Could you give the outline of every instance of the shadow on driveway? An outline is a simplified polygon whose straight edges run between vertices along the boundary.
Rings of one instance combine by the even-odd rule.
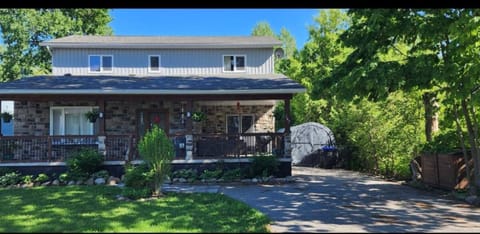
[[[219,190],[223,193],[244,202],[266,214],[273,220],[271,227],[271,232],[476,232],[480,232],[480,209],[458,201],[449,200],[438,195],[409,187],[398,182],[391,182],[357,172],[337,169],[326,169],[303,167],[292,167],[292,174],[297,179],[295,183],[279,185],[250,185],[224,186]]]

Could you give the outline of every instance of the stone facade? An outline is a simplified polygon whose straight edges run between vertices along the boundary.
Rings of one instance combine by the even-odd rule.
[[[143,101],[137,102],[125,100],[126,101],[106,101],[104,117],[105,119],[105,131],[107,135],[126,134],[136,134],[137,118],[138,110],[157,110],[159,109],[168,110],[169,116],[169,133],[181,133],[185,131],[185,124],[181,118],[182,106],[184,111],[186,104],[178,101]],[[194,102],[193,111],[203,111],[206,115],[206,119],[201,122],[193,122],[193,133],[226,133],[226,115],[249,114],[253,114],[255,122],[255,132],[274,132],[275,121],[273,115],[274,105],[242,105],[237,108],[237,106],[216,105],[201,105]],[[15,135],[24,136],[38,136],[49,135],[50,131],[50,106],[98,106],[95,101],[15,101],[14,132]],[[94,133],[98,132],[98,120],[94,128]]]

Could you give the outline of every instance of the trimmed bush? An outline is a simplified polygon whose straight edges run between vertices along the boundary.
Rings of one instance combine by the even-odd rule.
[[[67,160],[67,164],[68,172],[71,175],[72,179],[80,180],[84,180],[91,176],[94,173],[100,170],[104,159],[102,155],[96,150],[88,148],[83,148],[77,152],[72,155],[72,157]]]
[[[216,170],[204,170],[202,174],[201,173],[200,178],[206,180],[213,179],[217,179],[221,177],[223,171],[219,169],[214,169]]]
[[[226,181],[233,181],[241,179],[243,179],[245,174],[244,173],[241,168],[235,168],[237,169],[233,169],[225,171],[224,172],[221,178],[225,180]]]
[[[12,172],[8,173],[4,174],[6,175],[0,176],[0,186],[3,187],[9,186],[11,185],[15,185],[21,181],[21,179],[22,179],[20,174],[16,172]]]
[[[149,169],[148,165],[144,163],[135,166],[128,163],[125,167],[125,186],[128,187],[137,189],[146,188],[150,188],[152,187],[153,179],[153,173],[151,169]],[[152,189],[149,190],[152,191]]]
[[[274,175],[278,170],[278,162],[276,157],[272,156],[256,156],[252,157],[252,164],[250,168],[250,173],[249,173],[251,178],[260,177],[266,177]]]
[[[43,183],[49,180],[49,176],[44,173],[40,173],[35,179],[34,181],[39,183]]]

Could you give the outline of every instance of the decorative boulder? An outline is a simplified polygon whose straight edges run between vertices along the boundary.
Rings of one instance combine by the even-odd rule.
[[[105,179],[103,178],[99,178],[95,179],[94,183],[97,185],[102,185],[106,183]]]

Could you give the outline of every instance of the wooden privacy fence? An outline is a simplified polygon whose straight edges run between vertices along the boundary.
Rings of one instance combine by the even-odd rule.
[[[464,158],[462,152],[444,153],[432,153],[428,152],[422,154],[421,158],[422,178],[423,182],[434,187],[437,187],[451,190],[456,189],[465,189],[468,184],[468,179],[466,176],[466,167]]]

